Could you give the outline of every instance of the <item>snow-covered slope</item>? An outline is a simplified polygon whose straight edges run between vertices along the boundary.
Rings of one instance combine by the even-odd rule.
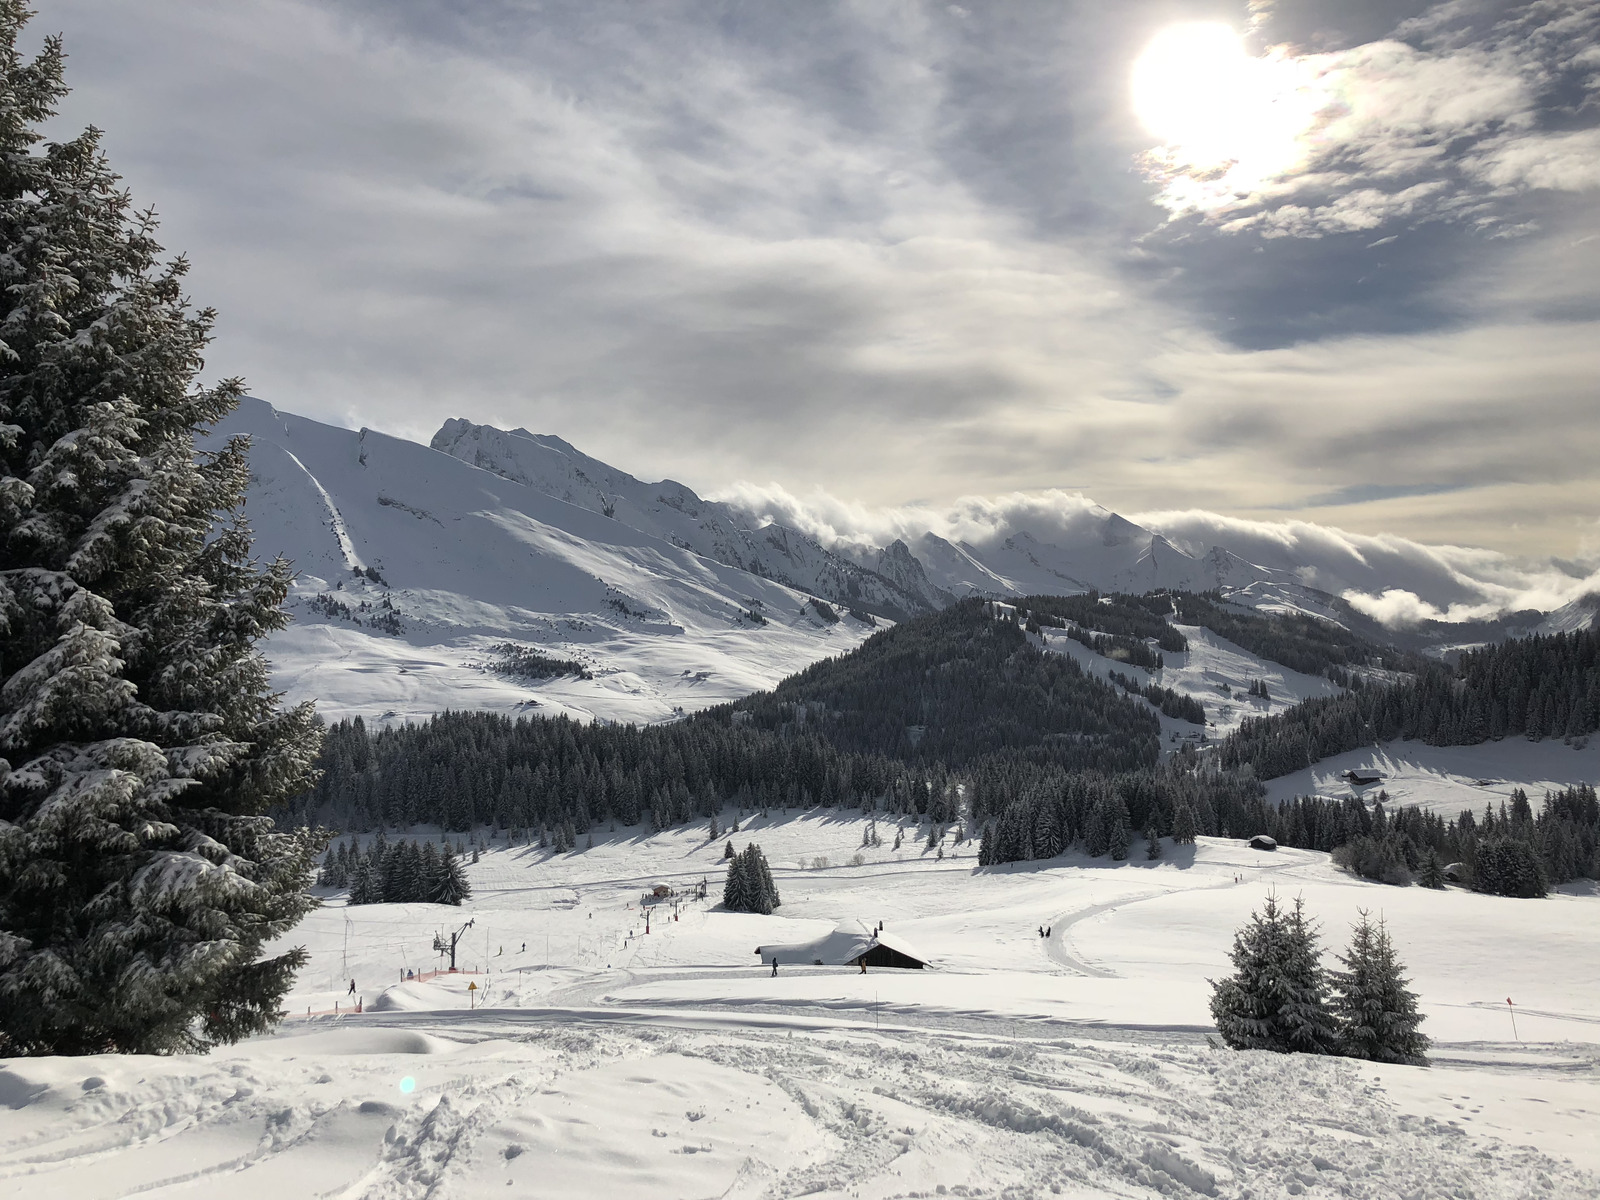
[[[1083,510],[1051,534],[1039,536],[1025,529],[982,547],[965,542],[953,544],[929,532],[917,541],[916,548],[927,564],[929,577],[939,586],[957,595],[1060,594],[1097,590],[1140,593],[1158,588],[1183,588],[1197,591],[1230,586],[1243,587],[1259,580],[1281,576],[1284,583],[1294,582],[1293,576],[1255,566],[1219,547],[1205,547],[1196,555],[1179,548],[1162,536],[1098,506]]]
[[[290,557],[300,573],[289,604],[296,622],[266,647],[278,684],[293,700],[316,699],[325,715],[414,718],[452,707],[527,708],[630,721],[654,721],[766,687],[819,658],[847,651],[871,633],[871,626],[846,615],[831,623],[799,592],[426,447],[377,433],[337,429],[247,399],[215,435],[251,434],[253,480],[246,507],[261,555]],[[506,641],[585,666],[594,677],[561,676],[536,682],[486,669]]]
[[[1108,680],[1113,671],[1142,685],[1151,683],[1199,700],[1207,713],[1206,737],[1216,739],[1236,730],[1245,719],[1280,713],[1309,698],[1339,694],[1340,689],[1325,677],[1307,675],[1252,654],[1202,626],[1176,625],[1189,641],[1188,651],[1163,652],[1163,667],[1150,670],[1102,656],[1068,636],[1065,630],[1045,627],[1037,640],[1049,650],[1072,658],[1091,676]],[[1203,732],[1198,725],[1162,716],[1163,739],[1191,737]],[[1252,684],[1263,684],[1269,694],[1264,698],[1248,693]]]
[[[432,448],[716,561],[784,584],[836,603],[896,618],[936,610],[952,599],[931,586],[916,558],[891,548],[880,556],[879,570],[873,570],[826,550],[812,538],[779,524],[761,525],[750,516],[723,503],[705,501],[685,485],[669,480],[649,484],[580,452],[559,437],[535,435],[523,429],[508,431],[455,419],[446,421],[431,442]]]
[[[30,1200],[96,1200],[133,1195],[261,1197],[698,1198],[1120,1197],[1304,1197],[1588,1200],[1597,1194],[1600,1008],[1600,898],[1572,885],[1543,902],[1385,886],[1345,876],[1314,851],[1257,852],[1220,838],[1118,863],[1072,855],[1003,869],[975,869],[975,842],[925,847],[928,826],[905,821],[902,848],[863,845],[868,816],[825,811],[760,818],[729,812],[767,852],[785,903],[776,915],[734,914],[696,898],[659,906],[647,935],[638,900],[654,884],[720,886],[724,842],[696,828],[599,830],[594,849],[562,854],[495,839],[467,871],[475,893],[462,909],[416,904],[349,907],[333,895],[284,942],[308,948],[282,1032],[203,1056],[14,1057],[0,1065],[0,1176]],[[1382,911],[1435,1043],[1428,1068],[1211,1047],[1208,981],[1227,973],[1230,937],[1270,892],[1304,899],[1332,957],[1360,909]],[[884,925],[935,960],[929,971],[757,965],[757,945],[809,941],[850,920]],[[437,964],[432,938],[466,923],[459,974],[403,982]],[[367,1011],[348,1016],[352,977]]]

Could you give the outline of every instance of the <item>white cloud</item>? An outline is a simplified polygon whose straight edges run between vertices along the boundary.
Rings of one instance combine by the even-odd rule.
[[[1258,231],[1268,236],[1314,237],[1372,229],[1389,222],[1489,217],[1488,199],[1529,189],[1586,190],[1600,185],[1600,131],[1590,129],[1553,133],[1537,129],[1548,96],[1586,67],[1600,47],[1600,11],[1581,0],[1552,0],[1522,7],[1486,30],[1475,27],[1479,5],[1444,4],[1398,28],[1396,37],[1329,53],[1298,54],[1286,46],[1272,47],[1257,62],[1281,82],[1273,104],[1302,114],[1295,123],[1278,127],[1291,142],[1271,156],[1245,155],[1224,166],[1187,160],[1180,148],[1160,147],[1146,158],[1147,171],[1161,185],[1160,200],[1175,217],[1197,214],[1228,232]],[[1250,163],[1272,160],[1283,164],[1265,173]]]
[[[1424,601],[1414,593],[1401,589],[1388,589],[1376,596],[1353,590],[1345,592],[1343,598],[1359,611],[1389,628],[1401,628],[1418,625],[1424,621],[1444,619],[1445,614],[1439,608]]]
[[[939,5],[771,6],[759,18],[709,19],[696,4],[645,6],[625,20],[595,20],[590,6],[287,0],[150,0],[138,6],[56,0],[34,29],[65,28],[73,88],[59,131],[98,123],[139,204],[156,204],[168,243],[191,254],[193,295],[222,314],[208,365],[290,410],[426,439],[446,416],[554,432],[638,475],[671,475],[703,490],[732,477],[782,481],[750,492],[762,509],[835,540],[930,530],[976,542],[1018,527],[1067,530],[1089,510],[1079,492],[1126,511],[1186,507],[1270,516],[1342,488],[1403,482],[1457,486],[1446,498],[1398,498],[1328,516],[1357,529],[1399,528],[1423,541],[1488,541],[1515,554],[1564,553],[1600,509],[1589,252],[1529,237],[1517,262],[1548,256],[1519,276],[1445,276],[1464,327],[1243,352],[1207,330],[1228,327],[1211,292],[1178,309],[1188,264],[1129,245],[1155,220],[1126,176],[1131,117],[1048,53],[1031,60],[1036,92],[1017,91],[1006,71],[1045,31],[1091,58],[1150,15],[1132,5],[980,11],[956,23]],[[1479,192],[1577,178],[1578,143],[1538,145],[1515,119],[1539,81],[1487,42],[1309,58],[1319,71],[1368,90],[1324,117],[1344,155],[1272,186],[1259,205],[1227,214],[1274,234],[1405,225],[1460,201],[1455,180],[1433,191],[1442,130],[1475,139]],[[1245,255],[1220,269],[1246,291],[1274,282]],[[956,53],[985,35],[998,40],[961,85]],[[1044,93],[1073,93],[1072,108],[1035,112]],[[1313,305],[1322,282],[1314,265],[1302,282]]]
[[[1530,562],[1479,548],[1425,544],[1389,534],[1362,534],[1303,520],[1250,520],[1194,509],[1127,513],[1127,520],[1159,533],[1188,553],[1199,555],[1216,545],[1269,570],[1295,572],[1302,584],[1341,595],[1361,611],[1392,627],[1426,620],[1467,621],[1530,608],[1547,611],[1600,588],[1600,570],[1583,580],[1553,564]],[[859,554],[899,538],[914,545],[924,532],[985,551],[1024,530],[1045,544],[1073,544],[1105,520],[1109,511],[1081,494],[1058,491],[963,497],[947,506],[876,507],[842,499],[819,488],[802,498],[775,484],[740,483],[714,493],[713,497],[813,536],[825,546]]]
[[[1577,192],[1600,188],[1600,128],[1551,134],[1525,135],[1498,138],[1479,147],[1464,163],[1465,170],[1495,187],[1546,189]]]

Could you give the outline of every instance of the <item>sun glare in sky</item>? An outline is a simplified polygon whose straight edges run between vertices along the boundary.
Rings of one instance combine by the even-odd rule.
[[[1323,102],[1304,64],[1275,54],[1250,56],[1238,34],[1223,23],[1176,24],[1156,34],[1134,63],[1131,81],[1133,107],[1140,121],[1161,146],[1154,154],[1168,179],[1169,207],[1212,210],[1272,179],[1292,173],[1304,160],[1305,139]]]

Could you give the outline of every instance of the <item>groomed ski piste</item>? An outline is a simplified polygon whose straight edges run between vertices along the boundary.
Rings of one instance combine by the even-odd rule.
[[[875,847],[862,813],[773,811],[768,818],[728,811],[739,832],[710,841],[706,823],[659,833],[601,829],[567,854],[463,833],[451,841],[486,846],[466,872],[475,892],[465,906],[347,905],[333,892],[290,940],[311,951],[280,1032],[202,1057],[41,1058],[0,1062],[0,1189],[33,1200],[134,1196],[325,1197],[985,1197],[1104,1196],[1595,1197],[1600,1186],[1600,898],[1586,884],[1537,901],[1388,887],[1347,877],[1320,854],[1209,838],[1149,862],[1139,840],[1126,863],[1077,857],[978,870],[975,841],[928,844],[930,826],[877,816]],[[1211,1044],[1207,979],[1223,974],[1232,932],[1270,892],[1304,899],[1332,952],[1361,908],[1385,917],[1436,1042],[1429,1068],[1228,1050]],[[926,971],[762,961],[756,946],[827,943],[830,930],[878,925],[932,961]],[[727,913],[718,906],[729,839],[761,844],[783,898],[774,916]],[[442,964],[432,945],[469,922],[456,947],[460,973],[404,982]],[[640,900],[660,885],[675,893],[647,910]]]

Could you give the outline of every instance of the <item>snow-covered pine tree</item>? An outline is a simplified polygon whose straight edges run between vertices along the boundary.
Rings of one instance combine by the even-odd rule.
[[[1416,995],[1410,990],[1382,919],[1374,925],[1365,909],[1360,911],[1360,920],[1354,927],[1348,952],[1338,956],[1345,969],[1329,973],[1333,991],[1332,1008],[1338,1024],[1341,1054],[1381,1062],[1424,1065],[1430,1040],[1419,1031],[1423,1018],[1416,1010]]]
[[[1497,836],[1485,837],[1477,846],[1477,858],[1472,887],[1475,891],[1497,895],[1527,898],[1541,898],[1547,895],[1547,884],[1543,863],[1531,845],[1516,836]]]
[[[436,887],[430,899],[433,903],[458,906],[471,895],[471,889],[466,879],[461,865],[453,850],[447,848],[440,860]]]
[[[432,902],[439,888],[442,876],[442,858],[439,849],[431,841],[421,847],[419,879],[419,899]]]
[[[380,898],[370,857],[362,856],[357,861],[352,874],[349,896],[347,903],[351,906],[364,905],[378,902]]]
[[[1430,848],[1421,862],[1417,880],[1419,886],[1442,891],[1446,886],[1447,882],[1444,872],[1444,868],[1437,851]]]
[[[1180,802],[1175,810],[1172,828],[1172,837],[1175,845],[1193,845],[1197,836],[1196,819],[1193,808],[1186,802]]]
[[[1109,852],[1111,845],[1111,831],[1108,812],[1108,805],[1105,797],[1101,796],[1093,803],[1085,823],[1084,834],[1085,852],[1092,857],[1100,857]]]
[[[1110,835],[1106,839],[1107,844],[1106,849],[1114,861],[1121,862],[1128,857],[1128,848],[1131,844],[1131,839],[1128,835],[1128,823],[1117,818],[1117,814],[1112,813],[1112,818],[1115,822],[1110,829]]]
[[[1324,996],[1324,976],[1318,957],[1315,933],[1304,918],[1302,902],[1298,898],[1291,913],[1282,912],[1274,895],[1268,895],[1262,912],[1252,913],[1250,923],[1236,933],[1231,956],[1235,969],[1234,976],[1212,983],[1211,1013],[1225,1042],[1233,1048],[1326,1054],[1337,1051],[1338,1033]]]
[[[729,911],[744,912],[750,911],[753,900],[747,858],[741,853],[735,853],[729,861],[723,896],[724,907]]]
[[[1162,848],[1160,836],[1153,821],[1145,831],[1146,849],[1147,860],[1159,860],[1162,856]]]
[[[769,867],[760,846],[752,843],[745,851],[752,861],[752,871],[757,883],[756,889],[759,902],[756,911],[769,914],[781,905],[781,899]]]
[[[192,309],[181,291],[185,262],[161,263],[153,214],[135,215],[100,149],[98,131],[41,147],[41,126],[64,95],[62,45],[52,37],[31,63],[20,56],[16,40],[30,15],[22,0],[0,0],[0,266],[6,309],[0,328],[0,802],[0,1054],[197,1051],[271,1027],[304,952],[295,949],[262,960],[262,946],[290,930],[315,903],[306,893],[320,840],[279,830],[261,813],[310,787],[321,734],[310,706],[281,710],[255,642],[286,623],[287,563],[257,569],[239,508],[250,472],[243,440],[197,454],[194,437],[236,406],[241,384],[195,387],[214,314]]]
[[[735,857],[735,853],[731,839],[725,843],[724,853],[722,857],[724,861],[730,861]]]

